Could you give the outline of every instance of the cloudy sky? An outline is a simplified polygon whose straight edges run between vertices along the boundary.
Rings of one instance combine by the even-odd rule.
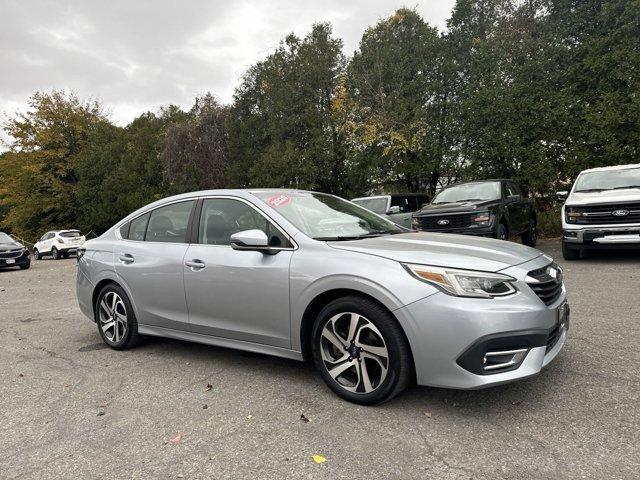
[[[282,37],[291,31],[302,37],[314,22],[327,21],[333,23],[335,35],[343,39],[346,55],[353,53],[365,28],[402,6],[414,7],[431,24],[443,29],[455,0],[429,0],[409,3],[391,0],[356,0],[294,1],[275,0],[143,1],[139,0],[75,1],[0,0],[0,111],[4,116],[26,108],[26,100],[34,91],[56,89],[74,90],[80,97],[98,99],[106,106],[114,122],[123,125],[142,112],[172,103],[188,108],[196,95],[209,91],[225,102],[230,101],[235,87],[243,73],[250,65],[273,51]]]

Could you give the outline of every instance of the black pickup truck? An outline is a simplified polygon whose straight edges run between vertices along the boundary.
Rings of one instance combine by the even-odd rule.
[[[513,180],[496,179],[456,184],[443,189],[433,198],[431,202],[412,216],[412,228],[416,230],[474,235],[505,239],[519,235],[524,245],[535,246],[537,239],[537,222],[535,209],[532,200],[524,196],[519,186]]]

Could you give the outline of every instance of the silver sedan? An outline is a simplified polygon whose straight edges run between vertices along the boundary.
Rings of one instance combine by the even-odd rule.
[[[332,195],[296,190],[214,190],[185,194],[157,201],[129,215],[101,236],[86,243],[78,254],[77,295],[81,310],[95,323],[104,343],[117,350],[133,346],[144,336],[161,336],[314,362],[324,381],[337,394],[353,403],[374,404],[390,399],[414,381],[421,385],[469,389],[505,383],[534,375],[556,357],[566,341],[570,316],[560,267],[540,251],[514,243],[474,237],[406,231],[370,211]]]

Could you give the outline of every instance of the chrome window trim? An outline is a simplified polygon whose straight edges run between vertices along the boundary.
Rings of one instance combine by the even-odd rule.
[[[189,198],[177,200],[163,204],[152,209],[147,210],[141,213],[135,217],[127,221],[122,223],[116,227],[115,232],[116,239],[127,242],[142,243],[158,244],[175,245],[191,245],[187,242],[158,242],[142,240],[143,241],[122,238],[120,233],[120,229],[125,225],[147,214],[151,214],[155,210],[168,206],[179,203],[190,202],[188,201],[194,202],[194,207],[200,197],[192,197],[194,198]]]
[[[126,242],[158,244],[175,245],[197,245],[213,247],[223,247],[232,248],[231,245],[219,245],[205,244],[197,242],[193,243],[183,242],[158,242],[142,240],[136,240],[121,238],[120,230],[124,225],[131,222],[144,215],[148,214],[160,208],[175,204],[189,201],[196,202],[201,199],[203,200],[212,199],[224,199],[237,200],[243,202],[253,209],[276,227],[279,232],[294,246],[292,247],[269,247],[269,250],[276,251],[294,251],[299,248],[298,244],[294,241],[292,236],[287,233],[278,223],[259,209],[249,201],[243,198],[230,195],[210,195],[201,197],[195,197],[173,201],[145,211],[127,221],[122,223],[115,228],[115,235],[118,240]],[[193,220],[200,223],[200,218]]]

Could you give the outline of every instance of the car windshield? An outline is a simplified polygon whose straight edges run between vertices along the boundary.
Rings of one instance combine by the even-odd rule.
[[[640,188],[640,167],[635,168],[631,168],[615,170],[608,170],[588,172],[582,173],[578,178],[576,182],[574,191],[578,192],[599,191],[629,188]]]
[[[64,231],[66,232],[62,232],[59,234],[61,237],[68,238],[76,238],[81,236],[80,232],[78,231]]]
[[[376,198],[365,198],[352,200],[352,202],[357,204],[367,209],[379,214],[386,214],[387,210],[388,197],[378,197]]]
[[[10,243],[15,243],[15,241],[12,237],[7,234],[3,232],[0,232],[0,243],[7,243],[12,244]]]
[[[482,182],[480,183],[469,183],[451,186],[444,189],[435,196],[432,202],[434,204],[451,203],[465,201],[484,201],[500,199],[500,182]]]
[[[393,223],[359,206],[335,196],[310,192],[292,192],[260,191],[253,194],[279,213],[300,230],[308,236],[317,240],[348,240],[380,235],[400,233],[404,231]]]

